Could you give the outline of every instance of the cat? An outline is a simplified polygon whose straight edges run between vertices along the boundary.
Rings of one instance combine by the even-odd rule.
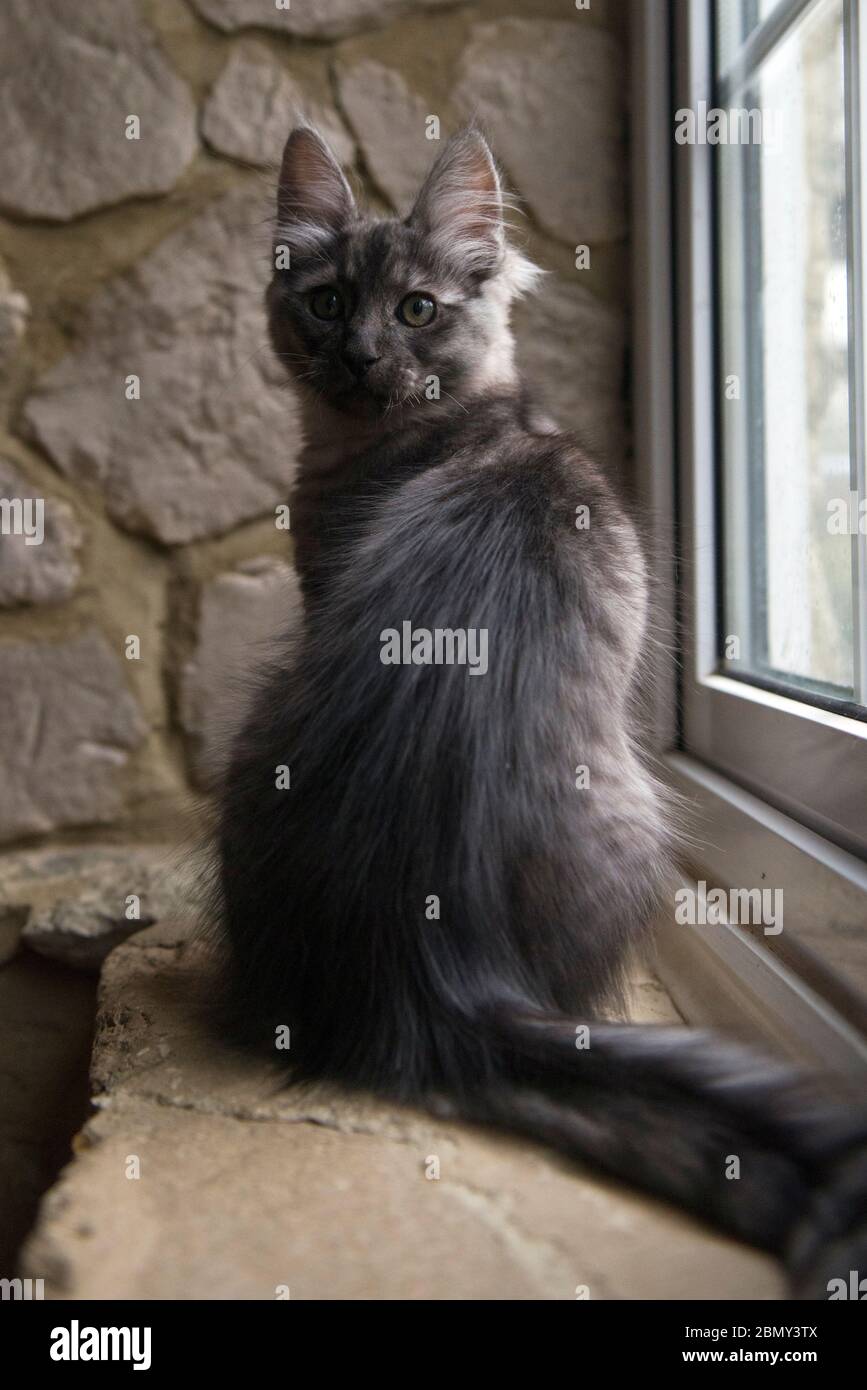
[[[634,527],[603,475],[570,434],[560,432],[517,378],[510,304],[534,287],[538,272],[508,239],[502,181],[484,136],[470,127],[446,143],[406,220],[365,217],[329,148],[309,126],[289,134],[279,176],[274,273],[266,295],[271,341],[300,393],[306,438],[291,516],[305,615],[260,674],[234,745],[219,808],[216,916],[223,960],[219,1022],[236,1040],[275,1051],[275,1029],[290,1029],[292,1079],[331,1081],[532,1136],[678,1205],[785,1260],[796,1296],[825,1298],[828,1279],[864,1265],[867,1115],[825,1086],[701,1031],[606,1021],[622,1003],[624,965],[670,890],[676,840],[669,803],[637,746],[634,678],[644,645],[648,578]],[[487,645],[484,672],[458,657],[482,631]],[[740,1180],[728,1178],[730,1155],[740,1158]]]

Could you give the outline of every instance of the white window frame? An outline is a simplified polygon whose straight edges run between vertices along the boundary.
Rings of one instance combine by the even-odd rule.
[[[717,643],[716,404],[713,147],[674,144],[674,111],[714,97],[711,0],[632,0],[632,157],[634,296],[633,408],[637,482],[643,512],[652,523],[651,560],[654,600],[651,740],[668,776],[694,809],[688,868],[695,878],[719,887],[786,886],[786,930],[778,937],[757,940],[735,927],[660,930],[660,973],[691,1021],[710,1022],[777,1044],[802,1057],[867,1067],[867,950],[867,722],[720,674]],[[857,370],[863,372],[860,313],[860,229],[856,212],[848,226],[855,270],[850,317]],[[863,471],[865,393],[858,385],[853,442]],[[774,23],[806,9],[813,0],[784,0]],[[857,182],[866,153],[853,139],[859,165],[848,176]],[[847,0],[850,32],[857,33],[857,4]],[[850,135],[858,125],[850,81]],[[757,30],[756,49],[774,35]],[[861,73],[867,71],[861,37]]]

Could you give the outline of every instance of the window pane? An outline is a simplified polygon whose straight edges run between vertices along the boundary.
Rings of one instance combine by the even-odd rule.
[[[779,9],[784,0],[717,0],[716,14],[717,70],[720,75],[726,71],[745,42],[761,24]]]
[[[724,656],[732,673],[758,675],[845,698],[854,694],[852,554],[851,536],[828,525],[832,500],[849,498],[849,380],[843,16],[843,0],[822,0],[779,42],[732,105],[761,111],[761,130],[751,124],[751,142],[719,145],[719,177],[724,564]]]

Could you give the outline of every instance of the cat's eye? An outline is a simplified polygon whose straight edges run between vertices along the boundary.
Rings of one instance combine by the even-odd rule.
[[[341,317],[343,312],[343,299],[338,289],[333,286],[325,286],[314,289],[309,298],[309,306],[314,316],[323,321],[333,321]]]
[[[409,326],[418,328],[426,326],[432,322],[436,315],[437,307],[433,298],[427,294],[416,292],[408,295],[404,298],[398,307],[397,313],[399,318]]]

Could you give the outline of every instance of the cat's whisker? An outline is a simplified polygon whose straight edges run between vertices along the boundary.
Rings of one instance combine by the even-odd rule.
[[[262,352],[271,345],[266,342],[258,347],[232,372],[230,376],[224,379],[226,383],[234,381],[237,377]]]

